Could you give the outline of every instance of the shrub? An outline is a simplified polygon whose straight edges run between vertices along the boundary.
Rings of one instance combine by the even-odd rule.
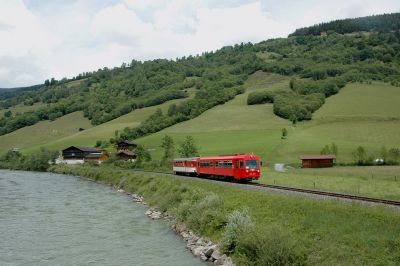
[[[231,213],[228,219],[228,223],[227,224],[221,240],[221,247],[223,252],[233,253],[238,245],[239,239],[244,232],[248,232],[254,225],[249,215],[248,209],[245,209],[241,212],[236,210]]]
[[[224,226],[226,222],[225,219],[224,203],[216,194],[210,193],[201,199],[195,202],[191,207],[190,214],[187,218],[187,224],[194,230],[202,234],[203,234],[207,231],[212,232],[216,231]]]
[[[237,265],[307,265],[307,256],[291,238],[288,234],[278,227],[273,226],[266,229],[252,228],[241,234],[236,248]]]
[[[248,95],[247,102],[248,105],[260,104],[269,103],[273,103],[274,101],[274,96],[272,92],[268,91],[263,91],[259,92],[253,92]]]

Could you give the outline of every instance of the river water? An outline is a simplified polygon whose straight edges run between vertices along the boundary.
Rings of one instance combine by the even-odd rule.
[[[0,170],[0,265],[180,265],[206,265],[194,257],[185,249],[185,242],[171,231],[166,223],[161,221],[152,221],[144,215],[146,210],[145,206],[135,203],[126,195],[115,191],[106,186],[75,177],[48,173],[42,173]]]

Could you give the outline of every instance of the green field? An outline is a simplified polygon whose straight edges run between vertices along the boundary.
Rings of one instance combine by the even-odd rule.
[[[4,113],[8,111],[11,111],[14,116],[17,113],[22,113],[30,111],[34,111],[41,107],[46,106],[46,104],[41,103],[37,103],[35,104],[30,106],[21,104],[11,107],[7,109],[1,109],[0,112],[0,116],[3,116]]]
[[[351,84],[347,86],[338,94],[327,99],[323,107],[314,114],[313,120],[300,123],[293,127],[289,121],[274,116],[271,104],[247,106],[246,101],[249,92],[261,89],[287,89],[287,79],[276,75],[270,75],[263,73],[255,73],[246,84],[246,93],[223,105],[211,109],[195,119],[175,125],[158,133],[140,139],[137,141],[153,149],[153,157],[158,158],[162,155],[159,146],[164,135],[169,134],[178,142],[182,141],[185,136],[190,135],[194,137],[202,155],[206,155],[242,152],[253,152],[259,154],[267,164],[271,165],[276,162],[293,163],[300,163],[298,156],[302,154],[318,154],[323,146],[334,142],[339,146],[338,162],[352,162],[352,151],[360,145],[364,146],[375,158],[379,157],[378,153],[383,145],[388,148],[396,147],[400,141],[400,88],[380,83],[368,84]],[[288,136],[287,140],[281,140],[281,130],[284,126],[288,129]]]
[[[276,155],[278,159],[283,161],[286,159],[294,162],[299,154],[318,154],[323,146],[334,142],[339,146],[338,162],[348,162],[352,160],[351,152],[361,145],[365,147],[375,158],[379,158],[379,152],[383,145],[387,148],[399,147],[400,139],[400,88],[380,83],[374,83],[372,84],[349,84],[336,95],[329,98],[319,111],[315,113],[312,121],[300,123],[289,135],[288,139]]]
[[[255,105],[250,106],[246,104],[247,97],[250,92],[258,90],[288,90],[288,77],[272,74],[257,72],[251,76],[245,84],[246,92],[225,104],[212,108],[196,118],[167,128],[160,132],[136,140],[149,148],[154,159],[160,159],[162,152],[160,146],[162,137],[167,134],[172,136],[177,144],[189,135],[194,137],[201,155],[210,155],[242,152],[255,153],[259,154],[267,165],[271,165],[277,162],[288,163],[300,163],[298,156],[302,154],[318,154],[323,146],[334,142],[339,146],[338,162],[352,162],[352,151],[360,145],[364,146],[373,157],[379,157],[379,151],[383,145],[387,148],[396,147],[400,141],[400,88],[381,83],[365,84],[349,84],[337,94],[327,99],[326,103],[313,115],[313,120],[299,123],[295,127],[287,120],[280,118],[273,114],[273,104]],[[114,131],[138,125],[159,107],[166,111],[169,105],[183,99],[168,102],[158,106],[140,109],[106,123],[90,128],[86,125],[80,127],[88,129],[81,132],[74,132],[75,122],[80,123],[81,119],[71,122],[67,119],[62,118],[53,122],[43,122],[0,137],[1,149],[13,148],[17,142],[27,152],[31,152],[43,145],[55,149],[61,149],[70,145],[94,145],[97,140],[107,140],[114,135]],[[46,141],[34,136],[46,123],[50,123],[49,129],[67,133],[56,135],[47,134]],[[281,139],[281,128],[288,128],[288,136],[286,140]],[[25,138],[21,143],[17,138]],[[195,92],[191,91],[192,97]]]
[[[368,166],[366,167],[339,167],[320,169],[292,169],[283,173],[274,171],[269,168],[263,167],[262,172],[261,183],[272,184],[320,190],[338,192],[357,195],[396,200],[400,200],[400,166]]]
[[[108,140],[114,136],[116,130],[120,131],[127,127],[134,127],[139,125],[141,121],[145,119],[153,113],[154,113],[157,108],[161,108],[165,113],[170,105],[185,100],[183,99],[179,99],[177,100],[173,100],[157,106],[143,108],[135,110],[130,113],[100,125],[89,128],[86,130],[51,140],[45,143],[39,143],[37,142],[30,146],[25,148],[25,152],[29,153],[34,151],[41,147],[45,147],[47,148],[61,150],[69,146],[73,145],[94,146],[97,140]]]
[[[33,147],[37,148],[41,146],[45,146],[49,143],[78,133],[80,128],[88,129],[92,127],[90,121],[83,117],[83,112],[74,112],[53,121],[42,121],[32,126],[25,127],[8,134],[0,136],[0,154],[12,148],[19,148],[23,153],[27,149]]]
[[[290,127],[290,122],[274,115],[271,104],[250,106],[246,104],[248,94],[253,91],[266,89],[270,90],[287,89],[288,85],[288,78],[277,75],[258,72],[251,77],[246,83],[246,92],[225,104],[213,108],[205,112],[197,118],[175,125],[155,134],[139,139],[138,142],[151,149],[154,158],[159,159],[162,153],[160,146],[162,137],[167,134],[173,137],[177,142],[182,141],[185,137],[189,135],[194,137],[201,155],[210,155],[243,152],[253,152],[261,155],[264,159],[271,158],[275,151],[281,144],[281,129],[284,127]]]

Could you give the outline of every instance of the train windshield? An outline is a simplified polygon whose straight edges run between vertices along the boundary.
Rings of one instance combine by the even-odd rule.
[[[246,168],[255,169],[259,168],[258,167],[258,161],[256,160],[246,160]]]

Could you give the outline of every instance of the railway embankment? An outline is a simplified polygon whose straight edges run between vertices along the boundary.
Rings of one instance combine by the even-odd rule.
[[[113,186],[135,196],[135,201],[142,196],[150,208],[148,215],[157,219],[172,219],[176,231],[187,241],[188,247],[194,253],[211,261],[214,250],[205,250],[218,245],[220,255],[224,253],[229,255],[237,265],[278,264],[342,264],[346,265],[357,264],[377,264],[392,265],[399,262],[400,254],[400,241],[396,236],[400,234],[399,213],[380,206],[365,206],[357,203],[345,204],[340,202],[319,200],[288,195],[250,190],[235,186],[228,186],[224,183],[207,182],[170,176],[141,173],[104,166],[97,167],[89,166],[52,166],[49,171],[80,176]]]

